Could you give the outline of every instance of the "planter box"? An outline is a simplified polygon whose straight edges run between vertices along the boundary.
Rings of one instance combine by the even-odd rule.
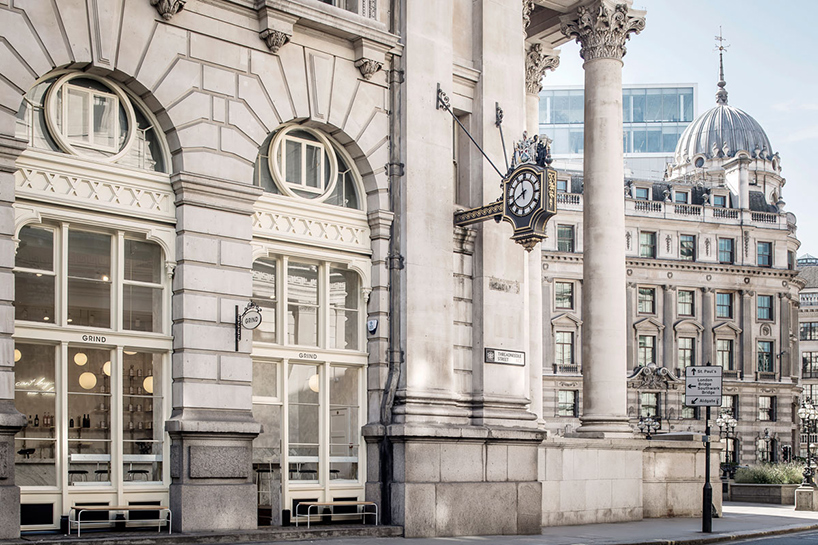
[[[795,484],[739,484],[731,482],[729,488],[729,497],[731,501],[757,503],[763,503],[785,505],[794,505],[795,501],[795,491],[799,485]]]

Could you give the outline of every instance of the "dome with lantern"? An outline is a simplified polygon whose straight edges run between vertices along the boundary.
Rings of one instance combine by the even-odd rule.
[[[720,55],[720,78],[716,95],[716,106],[703,113],[686,128],[679,139],[675,152],[675,161],[677,165],[694,162],[696,167],[702,167],[707,159],[722,159],[734,157],[740,152],[746,152],[750,157],[768,160],[778,159],[767,135],[759,123],[751,116],[742,110],[728,104],[728,98],[722,60]]]

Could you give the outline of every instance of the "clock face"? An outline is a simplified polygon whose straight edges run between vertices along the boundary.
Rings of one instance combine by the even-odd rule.
[[[519,217],[523,217],[529,214],[537,207],[540,200],[540,179],[534,173],[527,171],[523,171],[514,178],[507,186],[507,198],[508,208],[510,212]]]

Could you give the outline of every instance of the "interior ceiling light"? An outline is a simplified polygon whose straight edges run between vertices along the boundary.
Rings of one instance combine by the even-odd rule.
[[[87,390],[91,390],[95,387],[97,382],[97,378],[95,374],[90,372],[85,372],[80,375],[79,379],[79,383],[82,388]]]

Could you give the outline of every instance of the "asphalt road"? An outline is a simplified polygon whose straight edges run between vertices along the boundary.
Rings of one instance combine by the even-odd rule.
[[[736,544],[771,545],[814,545],[818,544],[818,531],[809,531],[800,533],[769,537],[763,537],[730,542]]]

